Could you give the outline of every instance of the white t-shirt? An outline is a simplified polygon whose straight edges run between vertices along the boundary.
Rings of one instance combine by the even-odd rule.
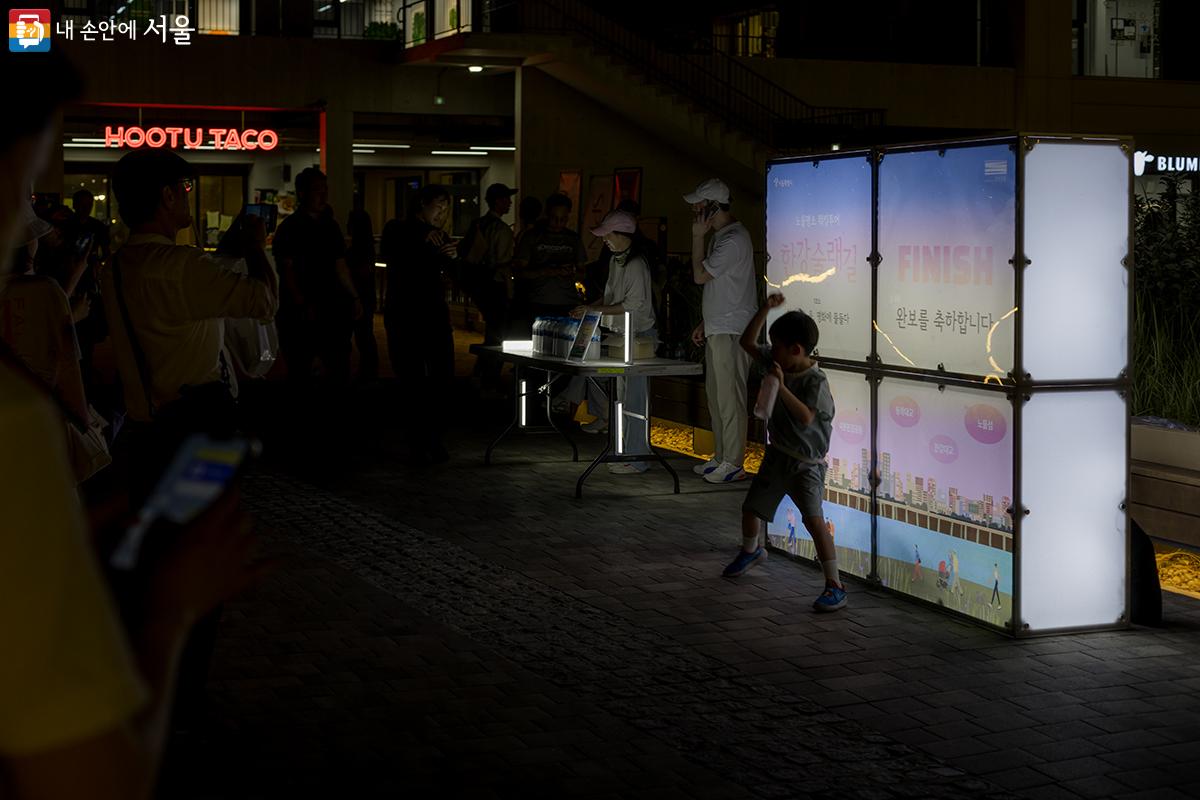
[[[702,265],[713,278],[703,285],[703,297],[702,306],[705,335],[724,334],[740,335],[754,315],[757,308],[757,296],[752,242],[748,230],[739,222],[734,222],[715,232],[709,244],[708,255]]]
[[[641,255],[631,255],[626,251],[622,253],[614,253],[610,259],[608,280],[605,287],[603,301],[605,305],[622,305],[630,315],[630,323],[635,334],[655,328],[656,320],[653,304],[651,277],[645,258]],[[617,331],[624,331],[624,316],[606,315],[603,320],[604,326]]]

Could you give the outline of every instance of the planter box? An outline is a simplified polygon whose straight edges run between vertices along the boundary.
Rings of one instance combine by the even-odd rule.
[[[1165,467],[1200,472],[1200,432],[1176,430],[1134,423],[1131,427],[1131,458],[1135,461],[1141,461]]]
[[[1131,448],[1132,452],[1130,506],[1131,515],[1151,537],[1195,548],[1200,548],[1200,432],[1172,430],[1134,423],[1131,427]]]

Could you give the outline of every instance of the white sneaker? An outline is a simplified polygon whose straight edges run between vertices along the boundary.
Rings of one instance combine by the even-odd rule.
[[[747,475],[742,467],[735,466],[727,462],[722,462],[719,466],[704,475],[704,481],[715,484],[730,483],[747,479]]]
[[[721,462],[714,458],[702,464],[695,465],[692,470],[695,474],[703,476],[708,474],[720,466]]]
[[[590,422],[581,424],[580,428],[583,432],[591,434],[598,434],[607,433],[609,428],[607,421],[597,418]]]
[[[648,470],[649,464],[642,462],[615,462],[608,464],[608,471],[612,474],[640,474]]]

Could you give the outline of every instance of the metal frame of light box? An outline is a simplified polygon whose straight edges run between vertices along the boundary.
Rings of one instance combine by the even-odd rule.
[[[1131,168],[1127,171],[1128,202],[1127,254],[1123,262],[1127,271],[1127,337],[1126,368],[1113,380],[1034,380],[1024,369],[1024,322],[1019,310],[1015,316],[1013,369],[1001,383],[986,381],[978,375],[884,364],[878,352],[878,336],[872,324],[869,352],[864,360],[820,358],[822,366],[842,372],[862,375],[870,383],[871,473],[869,478],[871,518],[870,572],[865,581],[874,587],[912,602],[992,630],[1016,637],[1033,637],[1075,632],[1091,632],[1126,628],[1129,624],[1131,548],[1129,534],[1130,459],[1131,447],[1129,422],[1133,361],[1134,264],[1133,235],[1133,179]],[[1013,544],[1012,616],[1002,627],[882,585],[878,575],[878,457],[879,385],[888,378],[1003,394],[1012,405],[1013,494],[1011,511]],[[1031,630],[1021,620],[1021,552],[1022,520],[1029,512],[1021,503],[1022,455],[1022,407],[1037,393],[1116,391],[1125,403],[1125,501],[1120,505],[1125,517],[1125,612],[1113,624]],[[1129,137],[1022,133],[966,139],[913,143],[767,160],[767,169],[784,164],[821,162],[865,157],[871,167],[871,254],[866,258],[871,268],[871,320],[878,319],[879,269],[883,259],[879,249],[879,165],[889,153],[935,151],[1004,144],[1014,151],[1016,163],[1013,244],[1014,308],[1024,308],[1024,270],[1032,265],[1025,254],[1024,227],[1025,157],[1041,141],[1081,143],[1120,147],[1128,159],[1132,157],[1133,143]],[[813,563],[812,559],[790,554],[772,545],[766,537],[767,547],[794,560]],[[765,212],[763,242],[767,242]]]

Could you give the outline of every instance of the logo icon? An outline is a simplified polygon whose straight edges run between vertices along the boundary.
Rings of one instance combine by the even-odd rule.
[[[13,52],[48,52],[50,48],[50,39],[51,19],[49,9],[10,9],[9,14],[9,49]]]
[[[1146,164],[1154,162],[1155,157],[1151,152],[1139,150],[1134,152],[1134,159],[1133,168],[1135,176],[1142,176],[1145,170]]]

